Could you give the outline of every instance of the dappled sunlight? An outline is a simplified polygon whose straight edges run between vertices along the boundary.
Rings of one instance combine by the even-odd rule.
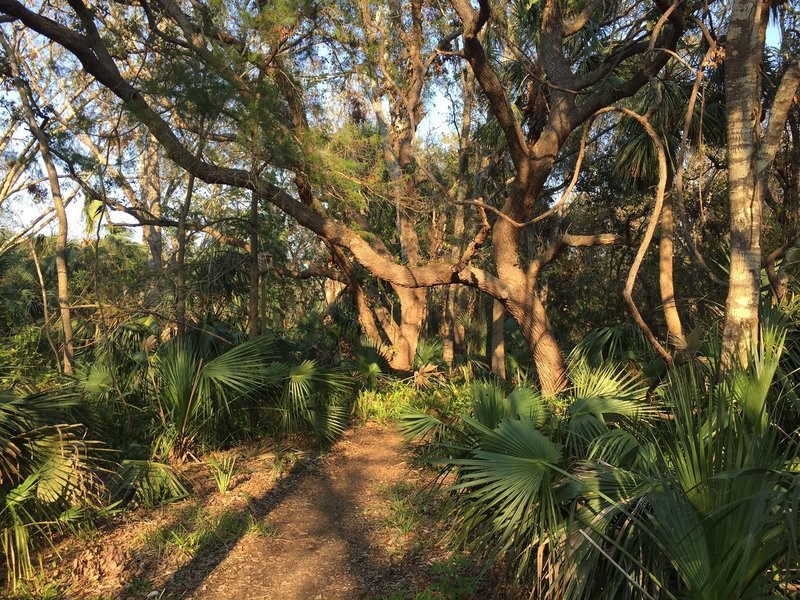
[[[800,598],[800,399],[800,0],[16,0],[0,0],[0,583],[10,600],[635,600]]]

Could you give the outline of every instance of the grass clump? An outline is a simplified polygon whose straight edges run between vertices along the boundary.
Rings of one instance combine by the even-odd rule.
[[[208,464],[212,467],[212,473],[218,489],[221,494],[227,494],[229,490],[231,482],[236,472],[236,456],[232,455],[220,459],[210,456],[207,460]]]

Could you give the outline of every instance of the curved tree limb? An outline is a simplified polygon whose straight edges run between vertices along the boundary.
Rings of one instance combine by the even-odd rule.
[[[348,249],[359,263],[363,265],[376,277],[402,287],[415,288],[438,286],[458,283],[475,287],[496,298],[508,296],[507,284],[484,270],[470,266],[453,273],[452,265],[436,262],[415,266],[400,264],[374,250],[372,244],[352,229],[304,204],[276,185],[256,177],[245,169],[219,166],[192,153],[179,139],[165,120],[150,106],[141,93],[122,76],[101,41],[94,24],[80,0],[70,0],[88,33],[81,34],[49,18],[31,11],[16,0],[0,0],[0,12],[16,18],[32,29],[70,51],[81,63],[86,72],[116,95],[137,120],[142,123],[161,144],[167,156],[182,168],[206,183],[227,185],[254,191],[305,227],[340,247]]]

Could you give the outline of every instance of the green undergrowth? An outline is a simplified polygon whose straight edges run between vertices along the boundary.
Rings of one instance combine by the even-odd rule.
[[[429,568],[430,583],[422,589],[398,589],[382,596],[380,600],[465,600],[478,597],[477,577],[473,573],[476,566],[466,557],[459,554],[445,560],[431,564]]]
[[[275,534],[274,528],[268,524],[260,521],[250,512],[227,510],[217,514],[213,514],[199,506],[195,505],[188,509],[177,524],[147,532],[141,536],[145,547],[158,553],[163,556],[177,552],[189,558],[221,546],[226,547],[248,533],[254,533],[258,535],[268,537]]]
[[[410,411],[430,411],[444,417],[454,416],[466,410],[470,404],[470,386],[465,383],[446,383],[431,389],[417,389],[400,380],[388,379],[375,389],[363,389],[358,393],[353,406],[353,414],[357,423],[363,424],[370,420],[381,424],[400,419],[402,415]]]
[[[388,551],[399,557],[413,557],[414,563],[428,557],[428,566],[421,578],[427,582],[423,585],[414,584],[384,592],[380,600],[463,600],[480,597],[479,585],[481,566],[468,556],[446,548],[447,521],[441,517],[448,512],[451,501],[440,488],[428,486],[419,481],[402,481],[390,486],[385,490],[389,499],[382,521],[397,534],[397,538]]]

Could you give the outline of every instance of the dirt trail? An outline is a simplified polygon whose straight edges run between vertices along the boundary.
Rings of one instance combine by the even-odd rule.
[[[164,597],[200,600],[215,600],[239,598],[292,600],[379,598],[386,589],[402,587],[428,568],[419,558],[398,556],[389,550],[391,534],[382,517],[390,502],[390,486],[414,477],[403,459],[400,436],[391,429],[369,426],[349,431],[325,457],[291,475],[266,498],[251,500],[250,511],[271,533],[267,536],[245,536],[232,546],[199,556],[177,572],[166,587]]]

